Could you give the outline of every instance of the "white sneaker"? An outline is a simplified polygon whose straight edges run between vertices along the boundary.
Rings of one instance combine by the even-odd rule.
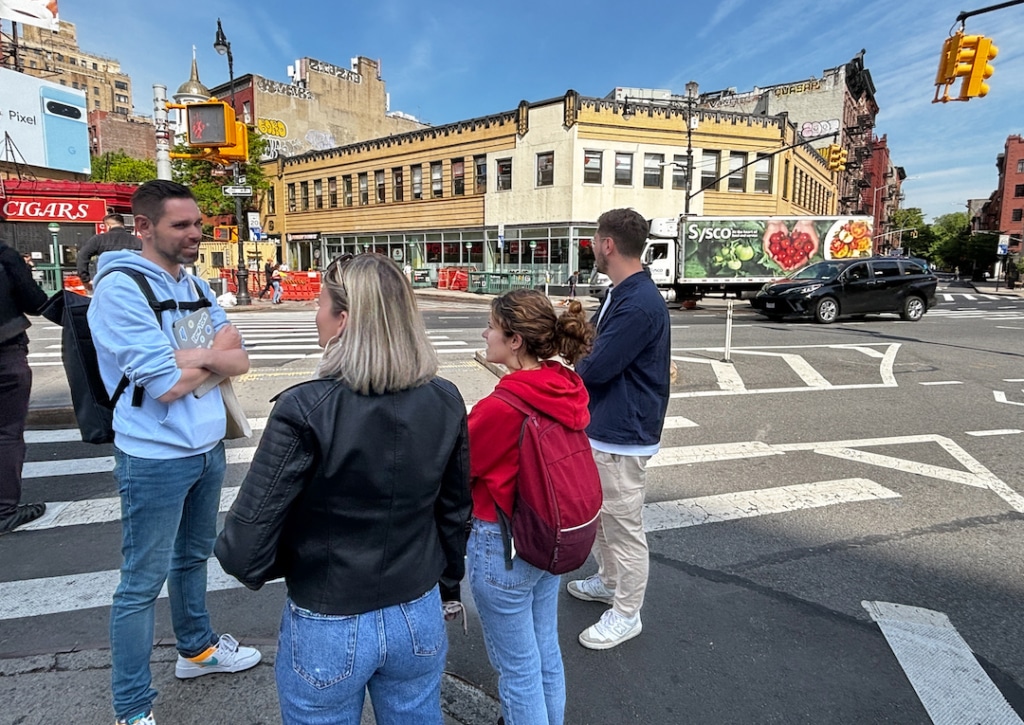
[[[603,650],[612,648],[639,635],[642,630],[642,624],[639,612],[632,619],[617,613],[613,608],[604,613],[598,622],[582,632],[578,638],[581,645],[588,649]]]
[[[180,679],[187,679],[213,673],[234,673],[246,670],[258,664],[261,659],[261,654],[256,648],[240,646],[236,639],[228,634],[223,634],[220,638],[216,646],[210,648],[199,656],[192,658],[185,658],[179,654],[175,669],[175,676]]]
[[[585,601],[593,601],[600,602],[611,605],[614,599],[614,592],[607,589],[598,575],[593,575],[585,579],[570,581],[567,585],[567,590],[570,595],[578,599]]]
[[[151,711],[144,713],[140,713],[134,716],[126,718],[119,718],[115,721],[115,725],[156,725],[156,722]]]

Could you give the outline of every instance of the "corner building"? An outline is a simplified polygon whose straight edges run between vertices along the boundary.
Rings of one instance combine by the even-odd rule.
[[[378,252],[437,277],[437,269],[470,265],[481,271],[531,271],[535,280],[560,283],[575,269],[586,275],[594,266],[590,244],[599,214],[614,207],[633,207],[648,218],[677,216],[683,211],[686,193],[687,109],[655,102],[631,106],[633,112],[624,117],[625,104],[613,98],[589,98],[570,90],[564,97],[520,104],[515,110],[278,159],[266,164],[272,184],[261,211],[264,230],[281,237],[287,264],[304,270],[344,253]],[[796,127],[784,117],[694,108],[692,188],[708,187],[692,196],[691,215],[830,215],[837,211],[837,188],[822,156],[805,146],[769,155],[799,140]],[[735,172],[740,158],[752,165]]]

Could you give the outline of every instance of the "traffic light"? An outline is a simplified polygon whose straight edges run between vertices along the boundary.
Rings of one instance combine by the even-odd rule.
[[[956,34],[946,39],[940,57],[939,66],[936,77],[935,86],[947,86],[955,82],[957,61],[963,39],[963,33],[958,31]]]
[[[840,147],[838,152],[837,159],[836,170],[841,172],[846,170],[846,166],[848,157],[848,153],[846,149]]]
[[[237,226],[232,225],[230,226],[216,226],[213,230],[213,238],[215,241],[228,242],[237,242],[238,238],[238,230]]]
[[[210,148],[234,147],[236,143],[236,123],[234,111],[228,104],[220,101],[210,101],[201,103],[190,104],[185,107],[187,124],[188,144],[193,147]]]
[[[216,154],[219,159],[226,162],[238,162],[247,163],[249,159],[248,150],[248,136],[247,127],[244,123],[235,121],[235,141],[233,145],[216,149]]]
[[[827,162],[827,166],[830,171],[835,171],[840,170],[840,156],[842,152],[841,146],[837,144],[830,144],[826,149],[825,158]]]
[[[991,39],[984,36],[965,36],[958,55],[957,75],[964,77],[960,92],[960,100],[968,100],[974,97],[982,97],[988,94],[989,86],[985,82],[994,72],[994,67],[988,62],[998,55],[998,48],[993,44]]]

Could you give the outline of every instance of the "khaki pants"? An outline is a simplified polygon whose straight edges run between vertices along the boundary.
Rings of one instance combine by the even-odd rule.
[[[593,550],[594,556],[598,563],[598,574],[606,588],[615,592],[613,608],[619,613],[628,617],[636,615],[642,607],[648,578],[649,554],[642,518],[645,490],[647,456],[623,456],[594,450],[593,454],[601,478],[603,497],[599,527]]]

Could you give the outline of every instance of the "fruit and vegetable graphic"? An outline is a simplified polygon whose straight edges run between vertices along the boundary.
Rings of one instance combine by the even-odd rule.
[[[830,258],[839,259],[872,256],[871,227],[863,221],[851,220],[841,224],[837,223],[830,232],[829,251]]]
[[[766,252],[769,257],[784,270],[788,271],[799,268],[807,264],[816,247],[810,235],[806,232],[793,231],[787,235],[784,231],[777,231],[770,235]]]

